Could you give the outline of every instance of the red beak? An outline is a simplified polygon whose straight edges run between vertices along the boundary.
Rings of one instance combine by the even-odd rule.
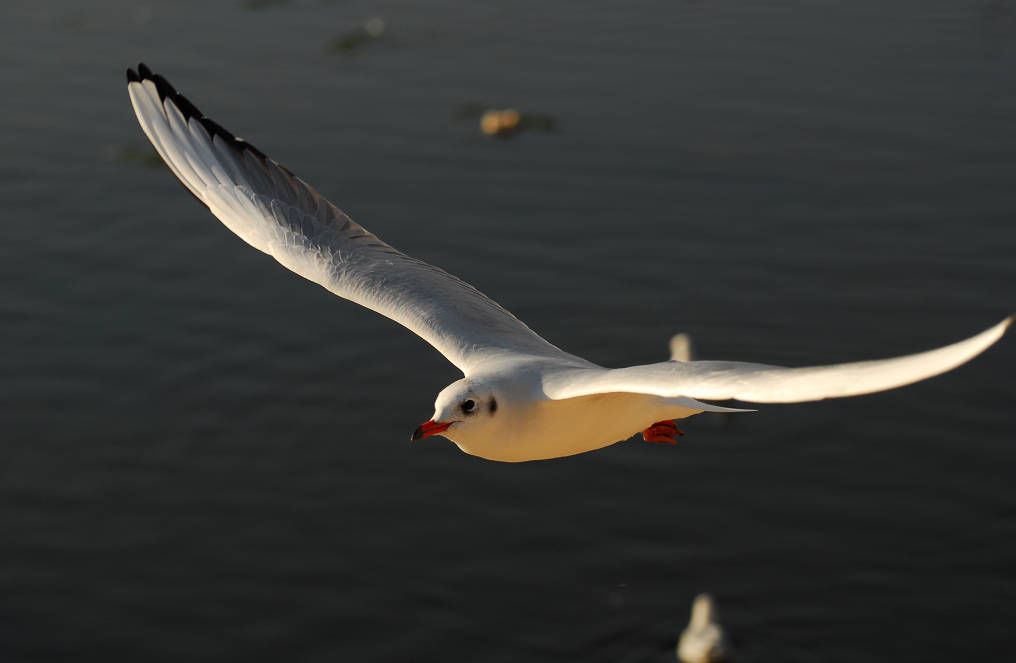
[[[419,426],[414,432],[411,437],[411,440],[417,440],[441,433],[448,429],[454,422],[437,422],[430,420]]]

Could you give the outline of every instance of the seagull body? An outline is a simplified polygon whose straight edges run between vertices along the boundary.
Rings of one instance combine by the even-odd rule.
[[[706,361],[672,361],[619,369],[606,369],[553,346],[501,306],[455,276],[394,249],[354,221],[290,171],[205,116],[164,79],[143,65],[127,71],[128,92],[140,125],[160,156],[183,185],[236,235],[255,248],[274,257],[283,266],[339,295],[400,323],[435,347],[466,376],[438,393],[433,417],[414,431],[413,440],[441,433],[467,453],[493,460],[513,462],[561,457],[598,449],[641,433],[648,441],[672,443],[679,432],[671,421],[706,411],[745,412],[700,401],[734,399],[759,403],[808,401],[870,393],[908,384],[950,370],[982,352],[1003,334],[1012,317],[967,340],[927,352],[889,359],[818,367],[788,368],[740,362]]]
[[[647,424],[685,418],[703,411],[744,411],[699,402],[687,397],[667,397],[635,392],[602,392],[564,398],[549,397],[557,383],[565,384],[586,374],[596,374],[604,369],[577,358],[576,364],[569,366],[563,362],[534,359],[492,364],[489,371],[457,381],[438,394],[433,418],[414,433],[415,439],[438,433],[450,438],[465,452],[493,460],[512,462],[568,456],[609,446],[647,428]],[[444,422],[458,422],[439,431]],[[464,412],[462,404],[474,403]],[[468,434],[475,427],[481,434]]]

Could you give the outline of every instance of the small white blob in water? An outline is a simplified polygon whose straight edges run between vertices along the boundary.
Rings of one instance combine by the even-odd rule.
[[[688,626],[681,635],[676,652],[677,659],[685,663],[717,663],[730,660],[730,648],[722,629],[715,621],[716,611],[710,594],[698,594],[693,603],[691,618]]]
[[[385,21],[379,17],[373,17],[366,22],[364,27],[368,35],[373,38],[378,38],[385,32],[386,26]]]

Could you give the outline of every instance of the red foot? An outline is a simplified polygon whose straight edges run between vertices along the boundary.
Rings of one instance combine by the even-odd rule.
[[[675,437],[684,435],[684,432],[677,428],[675,424],[671,421],[661,421],[654,424],[640,433],[647,442],[673,444],[677,443]]]

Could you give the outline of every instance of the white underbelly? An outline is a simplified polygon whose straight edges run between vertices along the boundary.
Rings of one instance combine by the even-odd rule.
[[[658,421],[683,418],[701,411],[673,404],[665,398],[642,394],[622,393],[609,393],[571,399],[542,401],[534,405],[528,413],[518,416],[497,434],[480,441],[456,442],[461,449],[467,453],[498,461],[515,462],[563,457],[602,448],[627,439]]]

